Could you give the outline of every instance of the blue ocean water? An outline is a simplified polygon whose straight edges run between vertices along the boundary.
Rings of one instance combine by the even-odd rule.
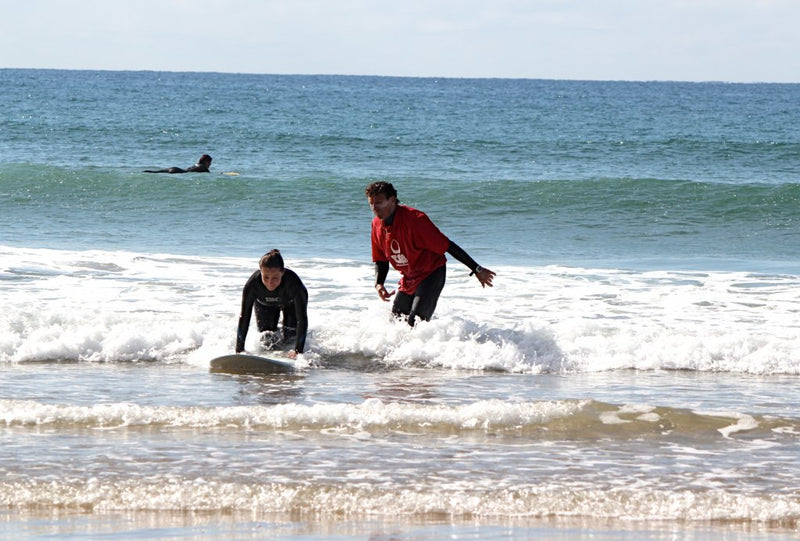
[[[363,258],[363,232],[369,221],[362,188],[373,179],[397,182],[401,200],[424,209],[455,238],[497,264],[529,262],[684,267],[797,269],[799,242],[795,242],[800,130],[797,85],[422,79],[409,78],[2,70],[2,213],[13,218],[5,242],[20,246],[104,247],[240,255],[266,251],[265,238],[298,256]],[[213,175],[163,178],[139,173],[148,167],[189,166],[205,151],[214,156]]]
[[[463,79],[31,70],[0,70],[0,531],[16,537],[89,535],[133,539],[180,537],[433,539],[447,537],[482,539],[791,539],[800,522],[800,407],[795,397],[800,367],[800,225],[796,216],[800,194],[800,85]],[[393,181],[403,202],[421,209],[481,264],[498,272],[494,288],[483,289],[454,261],[434,319],[413,329],[392,320],[373,290],[369,243],[370,212],[363,188],[374,179]],[[277,246],[310,292],[308,348],[292,377],[210,375],[209,359],[232,351],[242,286],[262,253]],[[192,165],[203,152],[213,155],[211,174],[146,174],[144,169]],[[254,330],[246,347],[259,351]]]

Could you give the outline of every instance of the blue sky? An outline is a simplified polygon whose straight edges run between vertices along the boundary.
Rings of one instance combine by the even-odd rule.
[[[0,0],[0,68],[50,68],[304,74],[353,74],[448,77],[510,77],[558,79],[800,82],[800,0],[254,0]]]

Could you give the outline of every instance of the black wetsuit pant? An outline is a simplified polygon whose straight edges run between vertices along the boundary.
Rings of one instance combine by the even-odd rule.
[[[269,331],[273,334],[268,334],[262,337],[262,344],[269,348],[278,345],[284,345],[296,339],[297,323],[296,311],[293,303],[283,307],[273,306],[266,306],[256,302],[254,308],[258,330],[262,333]],[[283,313],[282,336],[275,334],[278,329],[278,324],[281,313]]]
[[[446,266],[443,265],[434,271],[420,283],[413,295],[398,291],[393,304],[392,312],[395,316],[406,315],[409,325],[413,326],[415,322],[416,318],[427,321],[431,318],[435,309],[446,279]]]

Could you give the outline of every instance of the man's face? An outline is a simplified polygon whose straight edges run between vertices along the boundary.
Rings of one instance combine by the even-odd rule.
[[[395,211],[397,202],[395,195],[388,198],[383,194],[376,194],[376,195],[368,197],[368,202],[373,213],[381,220],[386,220]]]

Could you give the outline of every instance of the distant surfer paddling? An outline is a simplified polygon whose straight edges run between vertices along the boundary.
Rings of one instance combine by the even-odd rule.
[[[446,279],[446,252],[469,268],[483,287],[491,286],[496,273],[477,264],[465,251],[443,234],[422,211],[398,203],[396,190],[390,182],[374,182],[364,190],[374,215],[371,235],[372,257],[375,267],[375,288],[381,299],[387,302],[396,293],[387,291],[384,284],[390,264],[403,275],[391,311],[396,317],[407,316],[408,325],[414,326],[416,318],[427,321],[432,317]]]
[[[177,167],[172,167],[164,169],[154,170],[145,170],[146,173],[167,173],[172,174],[196,172],[201,172],[206,173],[210,172],[210,168],[212,160],[211,156],[207,154],[203,154],[196,164],[185,169]]]
[[[294,348],[287,353],[291,359],[304,352],[308,324],[307,311],[308,297],[307,290],[297,274],[284,266],[284,262],[280,250],[274,249],[262,256],[259,262],[259,270],[253,273],[244,286],[236,340],[236,354],[244,351],[245,342],[251,319],[251,313],[255,311],[258,330],[262,333],[261,342],[267,350],[290,344],[294,339]],[[278,324],[281,313],[283,314],[282,333],[278,333]]]

